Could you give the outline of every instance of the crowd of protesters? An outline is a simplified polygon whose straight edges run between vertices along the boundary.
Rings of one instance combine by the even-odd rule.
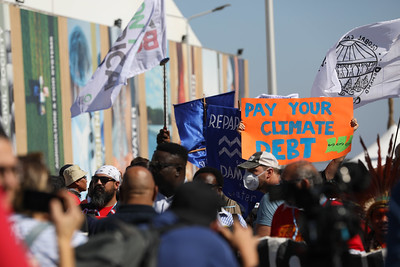
[[[308,161],[298,161],[282,167],[273,155],[267,152],[257,152],[237,167],[246,170],[242,181],[247,189],[261,191],[264,195],[259,204],[256,219],[251,225],[242,215],[241,206],[223,194],[224,179],[219,170],[209,167],[200,168],[191,178],[186,173],[188,152],[183,146],[171,142],[167,131],[161,130],[157,138],[158,145],[151,159],[136,157],[122,174],[115,166],[105,165],[96,170],[87,185],[89,173],[75,164],[67,164],[61,168],[58,176],[51,176],[41,154],[35,153],[17,157],[13,153],[11,144],[4,132],[0,132],[0,229],[1,233],[0,250],[1,266],[222,266],[264,266],[263,256],[258,248],[261,241],[273,237],[283,237],[306,245],[308,249],[300,262],[306,266],[347,266],[349,255],[361,255],[372,251],[387,250],[386,266],[399,266],[400,226],[399,194],[390,193],[400,177],[400,146],[396,147],[396,153],[382,165],[367,168],[361,163],[349,163],[344,161],[344,157],[331,161],[321,173]],[[140,255],[138,247],[141,235],[133,238],[135,231],[159,234],[158,242],[150,243],[146,252]],[[136,265],[126,261],[137,255],[141,257]],[[118,242],[124,240],[133,246],[125,246]],[[351,124],[356,130],[357,122],[353,119]],[[86,190],[88,195],[82,200],[82,194]],[[393,192],[400,191],[398,185]]]

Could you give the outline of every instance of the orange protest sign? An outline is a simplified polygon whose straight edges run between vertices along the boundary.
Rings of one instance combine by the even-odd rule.
[[[281,99],[242,98],[241,117],[246,129],[242,133],[242,158],[247,159],[254,153],[258,151],[267,151],[272,153],[282,165],[295,161],[303,159],[312,162],[325,161],[340,157],[350,152],[353,132],[350,122],[353,117],[353,103],[351,97],[321,97],[317,98]]]

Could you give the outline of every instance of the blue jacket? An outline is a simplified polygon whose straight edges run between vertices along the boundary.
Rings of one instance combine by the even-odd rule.
[[[158,267],[167,267],[172,266],[176,267],[185,266],[197,267],[230,266],[239,266],[234,254],[227,242],[219,235],[207,227],[195,225],[187,225],[174,228],[161,235],[158,256]],[[163,227],[175,224],[179,222],[178,217],[171,211],[167,211],[154,218],[153,223],[154,227]]]
[[[102,232],[112,231],[118,228],[118,222],[122,222],[130,225],[148,225],[157,214],[152,206],[144,205],[119,205],[116,213],[109,216],[103,219],[92,218],[88,220],[89,230],[89,235],[96,234]]]

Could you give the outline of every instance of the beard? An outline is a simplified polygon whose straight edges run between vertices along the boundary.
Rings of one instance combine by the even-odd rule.
[[[109,191],[106,191],[104,187],[100,185],[96,185],[93,189],[92,195],[91,202],[97,209],[101,209],[105,207],[108,202],[112,199],[115,193],[115,188],[113,188]]]

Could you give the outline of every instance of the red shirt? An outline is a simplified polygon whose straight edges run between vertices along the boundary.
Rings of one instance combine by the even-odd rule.
[[[271,226],[271,236],[276,237],[289,238],[296,241],[302,241],[304,240],[299,231],[297,223],[300,213],[300,209],[290,207],[285,204],[281,204],[277,209],[274,214]]]
[[[99,210],[95,208],[89,203],[90,204],[83,204],[83,208],[82,212],[85,214],[94,214],[97,219],[101,219],[106,217],[110,214],[114,214],[116,212],[115,209],[117,205],[117,203],[116,203],[112,206],[105,207],[100,210]]]
[[[107,217],[107,216],[111,211],[111,213],[115,213],[115,210],[114,212],[112,211],[114,206],[110,206],[108,207],[104,207],[103,209],[99,210],[99,216],[96,215],[97,218],[99,219]]]
[[[70,196],[74,199],[74,201],[78,207],[80,205],[81,203],[81,202],[78,196],[77,196],[71,192],[69,191],[67,191]]]
[[[16,238],[13,234],[7,218],[9,214],[7,212],[5,208],[4,201],[3,193],[1,187],[0,189],[0,249],[0,257],[2,266],[20,266],[22,267],[29,266],[27,260],[23,247],[18,243],[17,244]]]

